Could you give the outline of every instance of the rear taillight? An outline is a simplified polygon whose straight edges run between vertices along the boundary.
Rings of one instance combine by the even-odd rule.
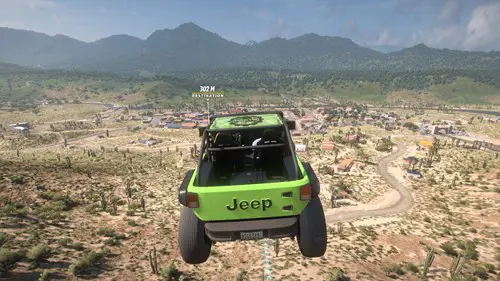
[[[187,207],[192,208],[199,208],[200,204],[199,203],[198,195],[195,193],[187,193],[186,199],[187,203]]]
[[[300,200],[305,201],[311,200],[312,198],[312,186],[310,185],[305,185],[300,187]]]

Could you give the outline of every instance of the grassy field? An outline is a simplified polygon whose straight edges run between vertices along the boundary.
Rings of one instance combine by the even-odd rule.
[[[460,77],[442,84],[431,84],[427,87],[422,86],[422,90],[407,90],[394,86],[395,80],[385,86],[378,82],[343,80],[334,76],[326,80],[320,80],[325,78],[296,74],[285,79],[291,80],[290,84],[280,84],[277,90],[270,79],[260,83],[258,74],[251,74],[258,76],[253,76],[245,83],[245,77],[234,77],[224,83],[224,87],[216,86],[218,91],[225,91],[225,100],[229,102],[252,100],[267,99],[272,102],[278,102],[282,99],[277,93],[302,97],[321,96],[328,96],[337,99],[374,103],[392,102],[396,101],[415,104],[437,103],[477,105],[500,104],[500,90],[490,85],[475,81],[470,78]],[[146,102],[154,102],[162,106],[181,105],[191,100],[191,93],[199,90],[197,83],[186,78],[158,78],[150,80],[144,80],[130,81],[121,77],[110,75],[83,75],[71,74],[55,76],[46,74],[46,77],[32,74],[14,74],[0,76],[0,101],[4,104],[11,103],[18,107],[35,104],[43,99],[54,104],[73,102],[85,102],[94,101],[127,104],[138,104]],[[235,85],[248,85],[248,81],[252,81],[252,87],[239,86]],[[281,79],[277,75],[276,82],[284,83]],[[214,76],[219,80],[223,78]],[[270,90],[258,90],[257,88]]]

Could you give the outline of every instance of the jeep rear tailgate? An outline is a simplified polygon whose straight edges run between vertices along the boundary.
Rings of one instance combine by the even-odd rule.
[[[288,181],[258,184],[248,184],[229,186],[218,186],[202,187],[194,186],[195,175],[191,179],[187,192],[198,194],[199,207],[193,209],[194,213],[203,221],[220,221],[235,220],[267,218],[291,216],[300,214],[309,201],[300,201],[300,187],[310,184],[308,176],[296,181]]]

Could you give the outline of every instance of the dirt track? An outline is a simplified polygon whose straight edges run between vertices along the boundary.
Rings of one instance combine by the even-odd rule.
[[[350,210],[347,206],[344,211],[329,215],[326,218],[328,224],[365,217],[371,217],[393,215],[402,213],[410,209],[414,205],[414,200],[410,191],[399,181],[388,172],[388,164],[405,154],[406,148],[403,144],[395,144],[399,148],[393,153],[380,160],[377,166],[377,169],[380,174],[391,187],[398,193],[399,197],[398,199],[387,204],[383,204],[384,200],[381,201],[382,203],[374,209],[356,210]]]

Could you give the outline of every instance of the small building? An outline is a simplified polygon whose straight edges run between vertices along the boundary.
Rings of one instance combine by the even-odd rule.
[[[347,172],[350,170],[354,162],[353,159],[349,158],[347,158],[343,160],[342,161],[337,167],[338,171]]]
[[[419,144],[424,147],[427,148],[429,148],[433,146],[433,145],[432,141],[428,140],[420,140]]]
[[[181,127],[181,125],[180,124],[172,123],[167,123],[165,126],[165,128],[176,129],[182,128]]]
[[[149,146],[157,144],[159,142],[155,139],[149,139],[147,140],[141,140],[137,141],[141,144],[144,144]]]
[[[16,126],[12,128],[20,133],[26,133],[30,130],[28,128],[20,126]]]
[[[405,158],[402,160],[406,163],[410,163],[416,160],[417,160],[419,159],[413,156],[409,156]]]
[[[296,144],[295,147],[295,151],[298,152],[305,152],[306,150],[306,145],[304,144]]]
[[[358,134],[352,134],[354,135],[349,135],[347,138],[348,141],[356,141],[356,142],[360,140],[360,135]]]
[[[183,123],[181,124],[181,128],[186,129],[193,129],[197,127],[197,125],[198,124],[194,123],[190,122],[192,123]]]
[[[30,127],[30,126],[29,122],[21,122],[14,124],[10,124],[9,126],[14,128],[15,130],[16,128],[17,127],[21,127],[27,129],[31,128]]]
[[[323,144],[322,142],[321,149],[324,150],[331,151],[335,149],[336,147],[334,143],[332,142],[324,142]]]

